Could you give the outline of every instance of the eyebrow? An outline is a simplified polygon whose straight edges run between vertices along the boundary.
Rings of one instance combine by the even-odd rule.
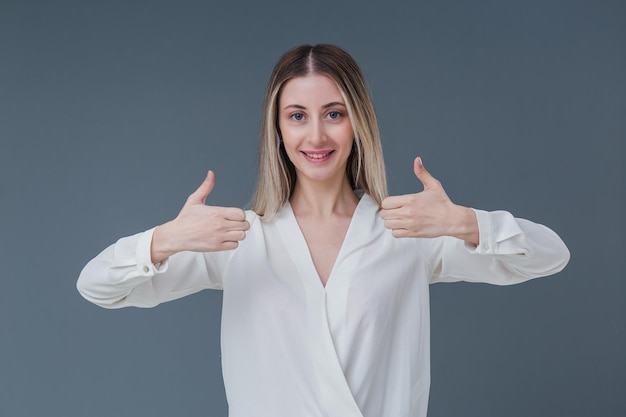
[[[325,109],[336,106],[341,106],[346,107],[345,103],[339,102],[331,102],[322,106],[323,109]],[[305,110],[306,108],[307,107],[297,104],[292,104],[285,106],[284,109],[293,108]]]

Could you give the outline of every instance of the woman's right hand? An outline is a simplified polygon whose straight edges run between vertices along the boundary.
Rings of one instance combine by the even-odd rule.
[[[207,206],[205,202],[214,185],[214,171],[209,171],[205,180],[195,192],[190,195],[176,218],[156,228],[153,234],[151,248],[151,254],[152,262],[156,264],[166,259],[177,252],[186,251],[204,252],[230,250],[238,247],[238,242],[244,239],[250,226],[249,222],[245,218],[245,211],[239,208],[229,207]]]

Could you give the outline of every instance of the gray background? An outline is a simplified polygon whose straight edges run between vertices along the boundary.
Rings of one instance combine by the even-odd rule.
[[[302,43],[330,42],[343,46],[360,62],[371,87],[380,119],[391,193],[406,193],[420,190],[412,171],[412,158],[418,153],[457,203],[488,209],[508,209],[518,216],[548,224],[562,236],[573,254],[569,266],[558,275],[507,288],[465,283],[432,286],[432,386],[429,416],[626,416],[626,285],[623,263],[625,257],[626,3],[622,1],[504,1],[326,2],[264,2],[116,1],[0,1],[0,416],[225,416],[227,411],[221,379],[219,345],[220,293],[207,291],[152,309],[104,310],[85,302],[74,289],[82,265],[115,240],[172,218],[211,167],[216,173],[216,187],[209,202],[245,207],[254,185],[258,133],[264,87],[274,62],[284,50]]]

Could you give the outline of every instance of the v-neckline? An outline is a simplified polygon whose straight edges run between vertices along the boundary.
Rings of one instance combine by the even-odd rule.
[[[366,209],[373,201],[366,193],[359,200],[350,220],[349,224],[325,285],[323,284],[322,280],[315,267],[312,255],[301,228],[300,227],[292,207],[288,201],[279,216],[285,221],[285,228],[279,228],[281,235],[285,241],[285,245],[290,256],[307,286],[327,291],[335,285],[337,272],[341,267],[342,262],[346,255],[359,246],[361,242],[366,236],[360,236],[367,227],[363,228],[358,226],[364,219],[364,214],[370,211]]]

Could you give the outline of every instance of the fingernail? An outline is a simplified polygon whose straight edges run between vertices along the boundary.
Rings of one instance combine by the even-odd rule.
[[[424,167],[424,165],[422,161],[421,157],[416,158],[418,159],[418,163],[423,167]]]

